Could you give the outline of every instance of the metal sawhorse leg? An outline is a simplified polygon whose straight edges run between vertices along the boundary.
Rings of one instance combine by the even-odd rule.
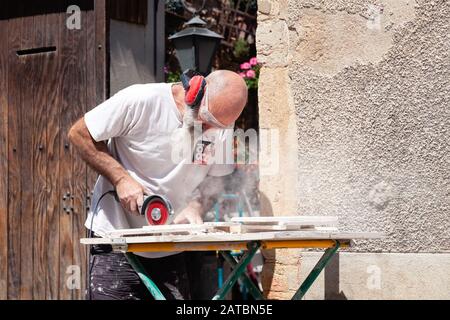
[[[248,251],[241,257],[240,261],[236,261],[234,257],[230,253],[225,251],[221,251],[222,256],[229,262],[233,270],[223,285],[216,294],[213,298],[213,300],[223,300],[238,279],[242,277],[243,280],[253,297],[258,300],[262,300],[263,297],[259,290],[250,279],[246,273],[247,266],[251,261],[253,257],[261,245],[259,241],[254,241],[247,243]]]
[[[239,278],[243,280],[249,290],[249,292],[256,300],[260,300],[264,299],[260,291],[250,279],[246,273],[246,268],[261,245],[261,241],[252,241],[247,244],[248,249],[238,262],[228,251],[221,251],[221,253],[225,259],[231,266],[233,270],[222,286],[213,298],[213,300],[223,300],[228,293]],[[339,249],[341,245],[339,241],[333,241],[335,242],[334,246],[327,248],[325,252],[301,285],[292,298],[292,300],[298,300],[302,299],[319,275]],[[131,253],[126,253],[126,257],[141,279],[149,291],[156,300],[165,300],[165,298],[161,292],[145,271],[142,265],[135,255]]]
[[[321,272],[323,270],[340,247],[340,243],[337,241],[335,241],[335,245],[333,247],[327,248],[325,252],[309,274],[303,282],[297,291],[292,298],[292,300],[298,300],[302,299],[308,290],[317,278]]]

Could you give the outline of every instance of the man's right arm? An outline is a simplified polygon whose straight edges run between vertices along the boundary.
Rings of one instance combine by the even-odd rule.
[[[143,194],[146,193],[144,187],[131,177],[119,162],[110,155],[106,144],[102,141],[96,142],[90,134],[85,122],[84,117],[82,117],[69,129],[68,137],[79,153],[83,160],[87,162],[94,170],[108,179],[116,190],[119,199],[123,207],[130,212],[135,214],[139,214],[139,208],[143,202]]]

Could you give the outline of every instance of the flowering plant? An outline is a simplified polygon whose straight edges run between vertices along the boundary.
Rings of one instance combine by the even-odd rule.
[[[258,86],[259,73],[260,69],[260,65],[256,57],[252,57],[248,62],[245,62],[240,65],[240,69],[239,74],[245,81],[249,89],[256,89]]]

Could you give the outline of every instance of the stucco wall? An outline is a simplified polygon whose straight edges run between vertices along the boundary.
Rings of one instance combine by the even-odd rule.
[[[282,144],[280,149],[281,159],[289,160],[288,168],[282,167],[278,176],[261,177],[261,191],[269,200],[263,210],[271,210],[274,214],[339,215],[341,230],[370,231],[384,231],[388,236],[383,240],[359,242],[354,251],[366,252],[437,253],[450,251],[450,41],[450,1],[398,0],[374,1],[326,0],[259,0],[257,40],[258,57],[264,64],[261,74],[259,92],[261,127],[279,127]],[[300,255],[298,251],[290,250],[282,254],[268,253],[269,261],[276,274],[270,276],[271,297],[288,297],[290,293],[283,284],[287,282],[289,277],[298,278],[299,268]]]

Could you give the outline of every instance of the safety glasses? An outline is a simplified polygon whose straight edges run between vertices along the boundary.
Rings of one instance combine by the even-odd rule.
[[[234,123],[231,124],[227,126],[222,123],[215,118],[209,110],[208,106],[209,102],[209,93],[208,88],[206,88],[205,97],[205,103],[200,106],[199,111],[199,116],[201,120],[210,124],[213,124],[215,127],[223,129],[233,128],[234,127]]]

